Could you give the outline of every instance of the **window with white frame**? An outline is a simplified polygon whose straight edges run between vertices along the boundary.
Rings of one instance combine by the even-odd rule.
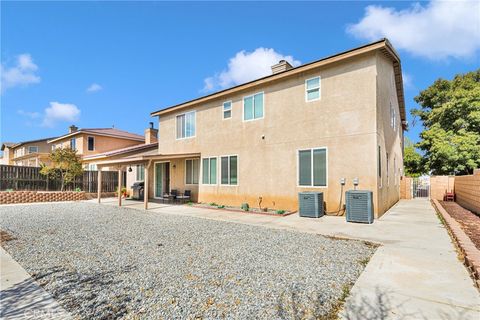
[[[305,98],[307,102],[318,100],[320,99],[320,90],[321,90],[320,86],[321,86],[320,82],[321,78],[319,77],[314,77],[316,78],[307,79],[305,82]]]
[[[72,150],[76,150],[76,140],[75,138],[71,138],[70,141],[70,147]]]
[[[216,157],[212,157],[210,158],[203,158],[202,161],[202,184],[217,184],[217,159]]]
[[[199,168],[200,160],[198,159],[189,159],[185,160],[185,182],[187,185],[190,184],[198,184],[199,178]]]
[[[144,169],[145,171],[144,165],[137,165],[136,168],[136,181],[144,181],[145,173]]]
[[[181,139],[185,138],[194,137],[196,132],[196,113],[195,111],[191,111],[180,115],[177,115],[176,120],[176,135],[177,139]]]
[[[396,156],[394,156],[394,185],[397,185],[397,167],[396,160]]]
[[[88,164],[88,170],[91,171],[97,171],[97,169],[98,169],[96,164]]]
[[[265,93],[261,92],[250,96],[243,97],[243,117],[244,121],[253,120],[263,118],[264,112],[264,94]]]
[[[38,151],[38,146],[29,146],[28,149],[28,153],[37,153]]]
[[[51,147],[51,149],[53,152],[56,148],[56,146],[54,143]]]
[[[223,103],[223,119],[227,119],[231,118],[232,114],[232,101],[228,101]]]
[[[306,149],[298,151],[298,182],[299,186],[317,186],[322,187],[327,185],[327,148],[315,148],[313,149]]]
[[[90,151],[94,151],[95,147],[95,138],[90,136],[87,138],[88,150]]]
[[[378,153],[377,157],[378,165],[377,163],[378,169],[379,185],[381,189],[382,186],[382,171],[381,152],[381,148],[382,147],[378,146]]]
[[[238,158],[239,157],[231,155],[233,156],[222,156],[221,159],[221,184],[224,185],[237,185],[238,183]]]
[[[390,124],[394,131],[396,131],[396,124],[397,126],[396,117],[396,112],[395,108],[390,101],[390,110],[391,122]]]
[[[389,184],[389,155],[390,154],[386,153],[386,173],[387,183],[387,187]]]

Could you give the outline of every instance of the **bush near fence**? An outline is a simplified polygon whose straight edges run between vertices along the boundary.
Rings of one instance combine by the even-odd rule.
[[[16,166],[8,165],[0,165],[0,190],[6,190],[10,189],[16,191],[20,190],[39,191],[60,191],[61,187],[61,180],[48,178],[40,173],[41,168],[37,167]],[[98,171],[84,171],[82,175],[78,177],[73,183],[70,183],[65,186],[65,190],[72,191],[79,188],[83,191],[91,193],[97,192],[98,184]],[[102,171],[102,192],[114,192],[118,185],[118,171]]]
[[[41,202],[47,202],[70,201],[79,201],[85,199],[85,192],[63,191],[64,192],[50,191],[0,191],[0,204],[30,203]]]

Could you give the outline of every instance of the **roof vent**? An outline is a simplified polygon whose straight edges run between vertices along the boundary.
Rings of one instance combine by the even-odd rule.
[[[69,133],[72,133],[78,131],[78,127],[74,125],[71,125],[69,128]]]
[[[276,65],[271,66],[272,72],[272,74],[275,74],[292,69],[293,67],[288,61],[284,60],[280,60],[279,63],[275,64]]]

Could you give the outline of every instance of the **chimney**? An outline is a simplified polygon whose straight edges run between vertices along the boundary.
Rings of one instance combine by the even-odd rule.
[[[149,129],[148,127],[145,131],[145,144],[149,144],[154,143],[158,141],[158,129],[155,129],[154,126],[153,122],[149,122]]]
[[[72,133],[77,131],[78,129],[79,128],[74,125],[71,125],[69,128],[69,133]]]
[[[271,66],[272,74],[275,74],[292,69],[293,67],[290,63],[285,60],[280,60],[279,63],[275,64],[276,65]]]

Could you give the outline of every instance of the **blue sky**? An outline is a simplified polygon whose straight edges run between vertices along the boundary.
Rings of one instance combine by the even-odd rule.
[[[70,124],[74,123],[80,127],[115,127],[142,134],[151,119],[151,112],[257,76],[266,67],[257,65],[285,55],[289,59],[305,63],[388,36],[400,54],[406,79],[405,94],[407,109],[415,107],[413,97],[439,77],[451,79],[456,73],[471,71],[479,67],[480,21],[478,2],[422,2],[416,5],[409,2],[267,2],[260,3],[216,2],[175,3],[151,2],[1,2],[1,50],[2,76],[0,141],[20,141],[64,134]],[[421,126],[417,124],[406,135],[417,141]],[[238,70],[239,65],[246,66],[247,70]]]

